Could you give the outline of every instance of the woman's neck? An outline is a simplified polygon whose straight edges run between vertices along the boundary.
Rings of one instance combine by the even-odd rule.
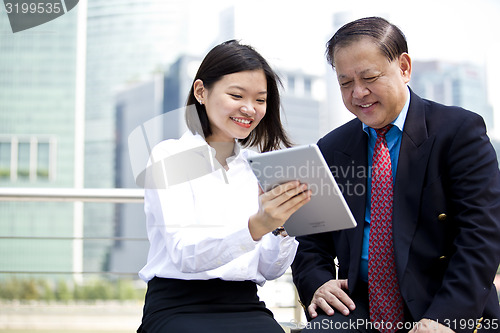
[[[234,154],[234,148],[235,142],[215,142],[207,141],[209,145],[215,149],[216,153],[216,158],[219,163],[227,170],[228,170],[227,162],[227,158],[228,158]]]

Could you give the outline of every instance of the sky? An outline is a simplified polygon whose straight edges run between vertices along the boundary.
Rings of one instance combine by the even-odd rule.
[[[236,38],[255,47],[272,65],[293,69],[301,69],[308,73],[322,75],[328,68],[324,55],[325,44],[335,31],[332,25],[333,13],[350,12],[353,19],[365,16],[383,16],[402,29],[408,41],[410,56],[415,60],[442,60],[454,62],[468,62],[485,66],[489,85],[489,99],[496,115],[494,131],[489,135],[500,137],[500,102],[496,97],[500,89],[500,85],[497,79],[500,75],[500,65],[498,58],[500,51],[500,0],[421,0],[412,2],[391,0],[365,1],[314,0],[297,2],[278,0],[256,0],[252,1],[220,0],[205,1],[191,0],[190,5],[192,17],[190,36],[194,43],[192,43],[193,52],[210,49],[218,32],[218,13],[222,10],[234,5],[236,9]]]

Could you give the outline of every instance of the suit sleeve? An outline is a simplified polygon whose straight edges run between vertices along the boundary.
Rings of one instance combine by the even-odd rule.
[[[299,245],[292,267],[293,279],[298,291],[299,297],[304,307],[306,307],[310,304],[315,291],[326,282],[336,278],[335,263],[334,264],[335,252],[333,245],[333,239],[330,233],[323,233],[319,234],[297,237]]]
[[[500,174],[495,152],[486,134],[485,126],[481,117],[475,115],[466,119],[460,126],[453,139],[446,157],[447,174],[446,181],[448,188],[447,194],[453,226],[459,228],[453,244],[455,250],[451,257],[440,288],[423,317],[442,322],[456,322],[452,328],[457,332],[472,332],[468,328],[460,327],[458,321],[467,318],[480,318],[493,286],[492,282],[500,260]]]
[[[299,297],[304,307],[309,305],[316,290],[327,281],[336,278],[336,271],[334,261],[336,254],[333,242],[332,233],[323,233],[297,237],[299,244],[296,256],[292,265],[292,270],[294,283],[298,291]],[[317,143],[321,150],[322,139]]]

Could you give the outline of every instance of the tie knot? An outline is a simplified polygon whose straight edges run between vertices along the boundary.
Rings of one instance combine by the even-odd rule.
[[[392,128],[393,125],[391,124],[389,124],[384,127],[379,129],[375,129],[376,132],[378,137],[384,137],[388,131]]]

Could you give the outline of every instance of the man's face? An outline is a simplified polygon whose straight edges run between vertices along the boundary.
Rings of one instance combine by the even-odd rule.
[[[411,58],[405,53],[396,59],[390,62],[386,56],[382,54],[378,47],[370,38],[366,37],[342,47],[336,48],[334,55],[336,72],[344,104],[361,122],[375,129],[381,128],[395,120],[406,103],[408,90],[406,86],[410,79],[411,73]]]

